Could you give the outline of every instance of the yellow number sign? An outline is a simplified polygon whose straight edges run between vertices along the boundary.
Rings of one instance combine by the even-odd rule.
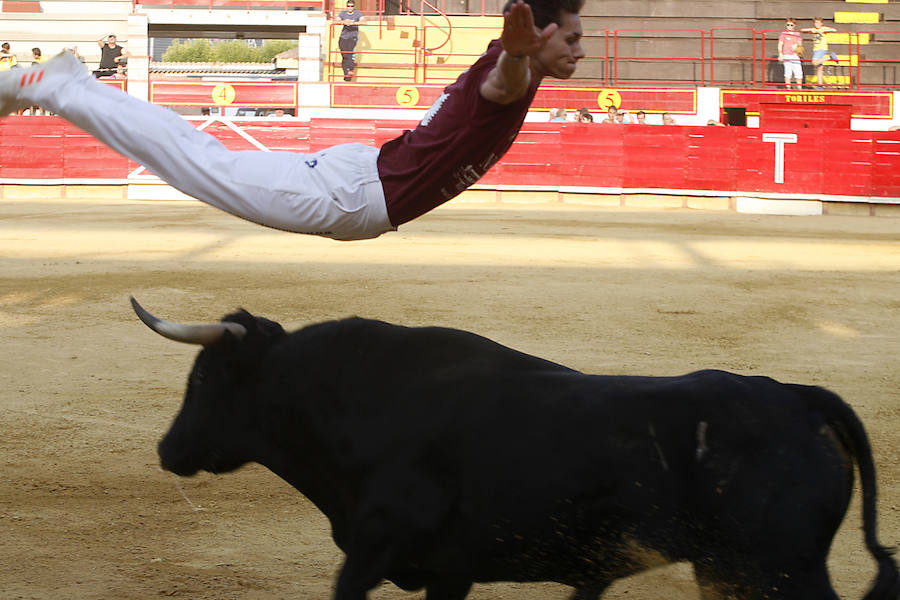
[[[212,100],[215,105],[228,105],[234,102],[236,95],[234,87],[230,84],[224,83],[226,84],[217,84],[212,91]]]
[[[400,106],[407,107],[413,107],[418,105],[420,98],[419,90],[413,86],[402,86],[398,88],[395,97],[397,102]]]
[[[614,89],[602,89],[598,95],[597,102],[599,109],[608,110],[612,106],[621,107],[621,97],[618,91]]]

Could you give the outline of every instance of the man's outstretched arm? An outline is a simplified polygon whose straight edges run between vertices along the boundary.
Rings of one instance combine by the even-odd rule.
[[[551,23],[542,31],[536,30],[530,6],[520,0],[511,6],[510,11],[504,15],[504,24],[501,40],[503,50],[495,66],[489,74],[479,90],[485,99],[501,104],[509,104],[524,96],[531,81],[530,57],[538,52],[558,27],[557,23]]]

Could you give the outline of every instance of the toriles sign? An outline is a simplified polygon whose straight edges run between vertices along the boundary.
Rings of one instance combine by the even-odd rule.
[[[822,91],[807,92],[799,90],[767,91],[741,90],[721,90],[720,95],[720,105],[726,108],[745,108],[747,115],[756,116],[760,115],[760,103],[780,103],[796,105],[820,105],[827,104],[852,105],[852,118],[887,119],[893,118],[893,95],[889,92],[878,92]]]

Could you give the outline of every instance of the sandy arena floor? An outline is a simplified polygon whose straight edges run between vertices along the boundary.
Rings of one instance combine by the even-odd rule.
[[[288,327],[355,314],[410,325],[434,324],[468,329],[527,352],[594,373],[674,375],[702,368],[718,368],[829,387],[852,404],[868,427],[880,473],[880,537],[887,544],[900,544],[900,371],[900,220],[885,218],[751,216],[716,212],[603,210],[544,205],[514,208],[465,205],[442,209],[394,234],[369,242],[343,243],[265,230],[193,202],[23,201],[0,202],[0,590],[0,598],[139,599],[166,596],[205,599],[327,598],[341,557],[331,541],[325,519],[301,495],[258,465],[224,476],[203,475],[180,481],[158,469],[155,445],[177,411],[196,348],[156,337],[135,318],[127,302],[131,293],[160,317],[181,321],[211,321],[240,306]],[[830,565],[835,586],[843,597],[860,598],[875,570],[859,532],[858,496],[832,550]],[[618,583],[607,598],[697,599],[690,569],[679,564]],[[563,599],[569,591],[559,585],[477,585],[471,599]],[[375,599],[423,598],[386,584],[370,596]]]

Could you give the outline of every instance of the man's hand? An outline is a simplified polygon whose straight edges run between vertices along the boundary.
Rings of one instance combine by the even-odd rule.
[[[496,65],[488,75],[480,90],[483,98],[501,104],[509,104],[524,96],[531,82],[530,60],[542,50],[550,38],[559,28],[558,23],[551,23],[542,30],[536,28],[530,6],[518,0],[504,16],[504,25],[500,40],[503,50]]]
[[[509,12],[504,14],[504,25],[501,37],[501,42],[504,49],[509,55],[515,58],[521,58],[525,56],[532,56],[541,50],[547,41],[558,28],[558,24],[552,23],[546,26],[542,31],[538,31],[535,26],[531,8],[521,0],[511,5]]]

